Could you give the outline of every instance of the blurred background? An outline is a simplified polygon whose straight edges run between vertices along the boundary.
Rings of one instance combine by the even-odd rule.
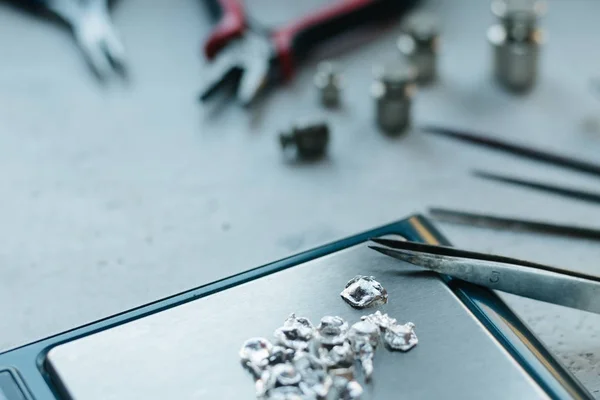
[[[197,99],[210,73],[202,46],[214,23],[203,1],[178,0],[166,1],[117,0],[110,5],[110,19],[124,46],[125,74],[111,72],[101,80],[84,58],[69,27],[53,17],[26,9],[17,0],[0,4],[0,350],[11,348],[340,238],[438,206],[570,224],[600,226],[600,209],[596,205],[479,179],[469,173],[475,168],[598,191],[596,178],[486,150],[424,133],[418,127],[431,124],[478,132],[591,161],[597,160],[600,148],[598,73],[600,54],[596,52],[600,3],[592,0],[548,1],[548,11],[538,22],[544,32],[535,87],[519,95],[506,90],[493,77],[494,57],[486,32],[496,20],[487,1],[421,1],[416,7],[437,17],[439,27],[438,76],[434,83],[419,87],[411,98],[410,126],[397,136],[384,135],[377,123],[376,106],[372,93],[373,69],[402,59],[396,43],[402,29],[401,19],[358,28],[319,47],[300,64],[293,79],[270,90],[248,109],[231,97],[221,96],[203,103]],[[503,298],[596,397],[600,397],[600,316],[503,294]],[[595,242],[440,224],[441,231],[457,246],[510,255],[597,274],[600,249]],[[327,123],[330,140],[324,157],[302,162],[281,150],[279,135],[305,119]],[[328,2],[324,0],[296,1],[246,0],[246,8],[252,19],[266,26],[281,26]],[[343,79],[339,108],[323,108],[313,80],[319,61],[334,60]],[[91,18],[92,30],[79,33],[93,41],[104,23]]]

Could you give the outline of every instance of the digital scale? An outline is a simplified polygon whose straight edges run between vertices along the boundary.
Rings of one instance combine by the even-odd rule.
[[[423,271],[368,249],[368,238],[398,234],[409,240],[435,244],[450,244],[423,216],[416,216],[366,232],[110,317],[0,354],[0,400],[59,399],[95,400],[138,399],[255,399],[254,385],[250,374],[241,367],[238,352],[245,339],[258,336],[269,338],[291,312],[317,323],[323,315],[338,315],[351,322],[378,309],[403,322],[415,322],[419,344],[407,353],[380,351],[375,354],[373,382],[365,386],[364,399],[441,399],[497,399],[592,398],[589,394],[492,291]],[[389,292],[387,305],[365,310],[352,309],[339,296],[346,282],[357,274],[374,276]]]

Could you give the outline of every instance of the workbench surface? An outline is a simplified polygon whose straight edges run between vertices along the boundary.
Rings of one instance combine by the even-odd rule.
[[[117,3],[112,14],[127,47],[130,81],[114,80],[103,86],[93,79],[66,30],[0,2],[0,192],[2,196],[0,218],[0,349],[7,349],[397,219],[432,205],[600,227],[600,207],[480,180],[468,173],[474,167],[599,190],[596,179],[412,131],[401,139],[386,139],[373,126],[373,104],[368,94],[373,62],[393,59],[397,24],[375,33],[359,32],[360,47],[339,41],[313,56],[290,85],[274,90],[251,115],[233,104],[203,108],[195,101],[203,76],[201,44],[211,25],[201,2],[124,0]],[[491,52],[484,35],[493,18],[485,1],[428,3],[442,18],[443,38],[440,57],[441,82],[419,91],[415,99],[414,124],[435,123],[478,130],[588,159],[598,159],[600,132],[583,128],[600,110],[600,101],[589,85],[600,63],[600,53],[595,51],[600,3],[591,1],[551,2],[543,24],[549,36],[542,53],[540,83],[528,97],[505,94],[490,79]],[[503,294],[504,298],[596,397],[600,397],[600,316]],[[599,274],[597,243],[437,224],[456,246],[509,255]],[[328,159],[312,164],[293,164],[284,161],[275,136],[297,117],[323,117],[331,123],[333,138]],[[326,57],[340,61],[345,75],[344,107],[334,113],[320,109],[312,82],[315,62]],[[254,16],[267,24],[279,23],[313,8],[320,0],[294,2],[246,1]]]

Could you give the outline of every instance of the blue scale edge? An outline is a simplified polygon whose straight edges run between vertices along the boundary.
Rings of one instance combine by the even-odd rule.
[[[399,234],[412,241],[431,243],[432,239],[442,245],[451,245],[426,218],[420,215],[414,215],[405,219],[262,266],[147,304],[35,342],[0,353],[0,371],[9,370],[16,376],[23,390],[37,400],[69,398],[59,382],[54,382],[48,372],[45,363],[46,355],[50,349],[60,344],[104,330],[244,283],[306,262],[363,242],[372,237],[394,234]],[[445,281],[463,303],[521,366],[542,388],[552,399],[594,399],[591,395],[581,384],[550,352],[499,297],[491,291],[480,287],[446,277]]]

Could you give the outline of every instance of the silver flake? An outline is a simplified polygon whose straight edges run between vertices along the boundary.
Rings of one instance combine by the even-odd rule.
[[[333,389],[330,393],[334,396],[327,398],[333,400],[358,400],[363,393],[363,389],[361,385],[353,379],[349,379],[342,377],[334,377],[334,384]]]
[[[269,379],[273,386],[291,386],[296,385],[300,382],[302,378],[300,374],[292,364],[284,363],[286,364],[278,364],[272,367],[270,371],[270,375]]]
[[[298,350],[305,350],[308,348],[310,340],[313,336],[314,328],[310,321],[306,318],[300,317],[296,317],[293,312],[286,320],[283,326],[274,331],[274,335],[278,343],[286,347]]]
[[[272,347],[270,356],[268,358],[268,365],[272,366],[278,364],[285,363],[291,361],[294,357],[296,353],[294,349],[287,348],[282,346],[276,346],[278,345]]]
[[[323,369],[313,369],[309,368],[301,371],[302,380],[299,384],[299,387],[306,396],[312,396],[321,399],[327,396],[333,384],[333,381],[329,374]]]
[[[417,345],[418,339],[414,331],[415,324],[409,322],[405,324],[397,324],[387,329],[383,333],[383,341],[389,349],[394,350],[407,351]]]
[[[373,371],[373,360],[375,351],[379,340],[380,332],[379,326],[370,320],[366,319],[356,323],[350,328],[349,335],[355,359],[359,361],[362,370],[367,381],[370,381]]]
[[[301,374],[305,369],[323,369],[324,367],[318,358],[314,355],[310,353],[306,352],[296,352],[296,353],[293,359],[293,364]]]
[[[367,276],[357,275],[346,284],[345,289],[340,294],[345,301],[353,307],[360,309],[387,303],[388,296],[387,292],[380,283],[371,276]]]
[[[354,374],[354,366],[350,366],[348,367],[341,367],[337,368],[329,369],[329,372],[333,377],[338,378],[343,378],[347,380],[353,380],[355,375]]]
[[[377,325],[383,330],[388,329],[393,326],[397,324],[397,320],[388,316],[388,314],[382,314],[379,310],[374,313],[366,316],[361,317],[361,321],[369,321]]]
[[[306,400],[306,398],[303,394],[302,390],[298,387],[294,386],[280,386],[282,387],[271,388],[267,393],[266,397],[263,397],[267,400]]]
[[[244,343],[239,353],[242,363],[257,377],[261,376],[262,369],[266,366],[273,347],[271,343],[267,339],[261,338],[251,338]]]
[[[344,400],[358,400],[362,394],[363,393],[363,389],[361,385],[357,382],[355,381],[351,381],[347,383],[345,390],[343,393],[343,396],[339,399]]]
[[[354,358],[354,354],[351,347],[350,342],[346,341],[341,344],[334,346],[331,348],[324,346],[320,347],[318,350],[319,359],[324,366],[328,368],[348,367],[353,365]]]
[[[352,325],[352,327],[350,328],[348,336],[353,346],[353,349],[356,353],[365,343],[370,344],[370,346],[374,348],[377,346],[379,339],[379,325],[368,319],[364,319]]]
[[[326,316],[321,319],[319,326],[317,327],[316,334],[317,338],[321,344],[333,346],[341,344],[345,342],[347,338],[348,328],[348,323],[342,318],[338,316]]]

